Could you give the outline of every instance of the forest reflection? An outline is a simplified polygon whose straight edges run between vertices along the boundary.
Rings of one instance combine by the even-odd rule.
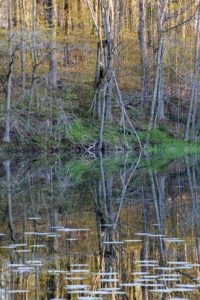
[[[131,158],[128,154],[122,158],[105,159],[101,154],[93,162],[81,161],[66,161],[58,157],[50,160],[14,162],[8,160],[3,162],[0,169],[1,175],[0,186],[1,190],[0,217],[0,299],[9,299],[124,299],[148,300],[155,299],[199,299],[200,279],[200,219],[199,215],[200,157],[195,156],[176,159],[167,166],[160,168],[147,157]]]

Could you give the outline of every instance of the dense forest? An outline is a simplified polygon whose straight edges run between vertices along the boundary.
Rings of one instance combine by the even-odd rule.
[[[0,253],[0,300],[62,300],[66,299],[77,300],[157,300],[200,299],[200,68],[200,0],[0,0]]]
[[[101,150],[110,147],[117,149],[137,148],[147,143],[156,142],[166,138],[181,140],[187,142],[198,142],[200,127],[199,84],[200,0],[28,0],[0,0],[0,92],[1,96],[0,123],[1,145],[7,148],[16,149],[16,145],[25,149],[49,149],[58,150],[64,148],[83,149],[90,152],[96,149]]]

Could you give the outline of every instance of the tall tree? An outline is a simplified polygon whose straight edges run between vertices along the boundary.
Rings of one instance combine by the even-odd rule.
[[[168,0],[162,1],[160,0],[156,2],[157,33],[157,46],[156,53],[154,78],[153,95],[151,106],[151,110],[150,115],[149,124],[148,128],[150,133],[154,126],[155,126],[158,114],[161,116],[163,115],[163,112],[161,112],[161,108],[163,111],[163,98],[161,98],[162,94],[161,88],[163,87],[162,80],[163,73],[162,73],[164,49],[163,40],[163,36],[162,32],[165,20],[165,15],[166,9],[168,2]],[[156,109],[157,106],[157,111]]]
[[[189,108],[187,116],[187,120],[186,124],[184,137],[185,141],[188,141],[189,139],[189,134],[190,126],[192,118],[192,113],[193,115],[193,129],[194,131],[195,123],[196,108],[197,86],[198,73],[199,65],[199,44],[200,24],[200,1],[198,1],[198,8],[196,16],[196,20],[195,24],[196,30],[195,42],[194,57],[193,74],[192,78],[191,87],[190,101]],[[195,139],[195,135],[193,135],[193,140]]]
[[[49,83],[52,88],[56,88],[57,86],[57,66],[56,51],[55,47],[56,27],[56,18],[55,14],[56,10],[56,0],[45,0],[45,5],[46,17],[49,29]]]
[[[25,86],[26,82],[24,81],[26,80],[25,73],[25,39],[24,32],[25,34],[24,17],[24,13],[23,0],[19,0],[19,5],[18,3],[19,8],[19,12],[20,26],[20,37],[21,43],[20,47],[21,61],[21,92],[22,96],[24,95],[25,91]]]
[[[146,40],[145,17],[145,13],[144,8],[145,10],[144,1],[145,0],[140,0],[138,1],[139,19],[138,34],[140,45],[141,65],[141,77],[142,91],[141,96],[142,104],[146,97],[148,92],[147,89],[147,47]]]
[[[10,121],[11,101],[12,82],[13,70],[14,54],[13,49],[13,30],[12,3],[13,3],[12,0],[8,0],[7,3],[8,24],[8,70],[7,79],[6,98],[6,112],[5,129],[3,139],[4,142],[9,143],[10,143]]]
[[[115,42],[114,38],[114,4],[113,0],[102,0],[100,3],[101,20],[99,25],[98,23],[98,19],[95,13],[92,4],[87,0],[85,1],[89,8],[95,25],[98,36],[97,67],[96,71],[95,86],[95,96],[96,108],[98,116],[100,120],[98,148],[102,150],[104,125],[105,119],[112,121],[112,97],[113,81],[113,77],[114,59],[113,54]],[[102,26],[102,31],[100,30]]]

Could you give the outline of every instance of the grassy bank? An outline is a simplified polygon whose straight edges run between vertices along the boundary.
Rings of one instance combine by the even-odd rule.
[[[162,129],[158,128],[151,132],[148,146],[146,145],[147,131],[142,130],[138,132],[143,148],[140,149],[136,136],[131,134],[128,132],[124,133],[122,129],[114,124],[106,124],[103,136],[104,152],[111,153],[131,151],[137,153],[142,150],[142,151],[151,155],[152,156],[161,156],[165,158],[172,158],[184,156],[186,154],[200,154],[200,143],[188,143],[170,136],[167,132]],[[39,133],[20,143],[1,144],[1,154],[5,153],[26,152],[45,152],[49,153],[66,152],[76,154],[87,153],[91,154],[96,152],[95,146],[98,139],[98,123],[93,122],[91,126],[90,123],[79,118],[75,118],[65,130],[63,130],[62,139],[58,142],[54,135],[49,134],[47,138]]]
[[[100,122],[94,116],[91,111],[91,107],[92,91],[90,87],[65,86],[61,90],[53,91],[49,91],[42,100],[42,105],[37,108],[29,107],[29,95],[27,95],[17,103],[16,107],[12,110],[12,117],[14,121],[11,128],[11,144],[1,143],[1,154],[21,152],[23,153],[46,152],[50,153],[61,152],[66,152],[74,154],[85,153],[94,153],[96,150],[96,144],[98,140]],[[186,153],[200,153],[200,143],[191,144],[184,142],[180,131],[178,139],[173,129],[177,124],[166,121],[150,133],[149,145],[145,146],[148,134],[147,129],[148,119],[141,115],[140,106],[127,110],[131,121],[135,126],[145,152],[157,155],[161,153],[166,156],[172,156],[183,155]],[[103,143],[104,151],[109,153],[133,151],[136,152],[140,151],[138,140],[132,129],[127,127],[125,130],[119,126],[119,108],[114,108],[114,122],[104,122]],[[4,124],[2,121],[1,126],[1,134],[3,137]],[[145,116],[148,116],[147,109]],[[17,122],[15,116],[17,113]]]

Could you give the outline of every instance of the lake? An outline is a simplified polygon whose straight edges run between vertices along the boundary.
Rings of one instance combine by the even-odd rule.
[[[174,158],[139,156],[133,156],[129,153],[124,155],[116,155],[105,157],[100,154],[93,158],[84,157],[66,158],[58,155],[12,159],[1,160],[0,171],[0,292],[0,299],[8,300],[78,299],[82,300],[113,299],[134,300],[186,299],[195,300],[200,299],[200,158],[196,155]]]

